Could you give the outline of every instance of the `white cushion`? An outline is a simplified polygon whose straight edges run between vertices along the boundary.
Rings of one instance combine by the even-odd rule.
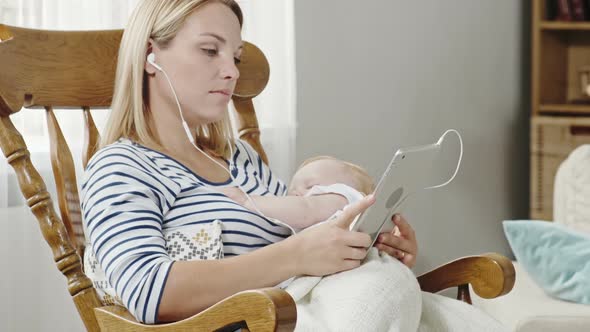
[[[585,305],[558,300],[548,296],[541,288],[534,283],[526,272],[517,262],[513,262],[516,272],[516,280],[513,290],[507,295],[494,299],[483,299],[479,297],[472,291],[472,300],[474,305],[484,310],[495,318],[515,330],[519,324],[534,324],[538,316],[541,319],[548,319],[548,317],[566,316],[575,321],[579,319],[590,317],[590,305]],[[569,331],[566,329],[559,332]],[[590,331],[590,327],[586,330]]]
[[[578,146],[560,166],[556,174],[554,186],[554,221],[560,223],[564,224],[573,229],[590,234],[590,144]]]

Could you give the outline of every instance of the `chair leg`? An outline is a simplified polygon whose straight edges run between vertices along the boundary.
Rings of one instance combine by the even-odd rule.
[[[469,285],[467,284],[463,284],[458,286],[458,290],[457,299],[461,301],[465,302],[469,304],[472,304],[471,297],[470,299]]]

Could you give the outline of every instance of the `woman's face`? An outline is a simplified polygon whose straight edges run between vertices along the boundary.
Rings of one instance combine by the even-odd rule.
[[[203,6],[192,13],[167,48],[163,49],[154,44],[150,45],[156,56],[156,62],[168,75],[176,92],[183,111],[183,116],[191,127],[214,122],[223,118],[240,74],[235,64],[241,56],[242,49],[241,28],[237,17],[232,10],[225,5],[215,2]],[[157,72],[149,63],[145,68],[150,73],[156,73],[153,84],[150,85],[150,100],[157,98],[173,112],[178,112],[174,96],[164,75]],[[159,112],[155,108],[152,112]]]

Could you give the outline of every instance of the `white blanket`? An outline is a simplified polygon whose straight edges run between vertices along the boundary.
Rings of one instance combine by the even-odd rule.
[[[495,320],[476,308],[456,300],[433,294],[421,292],[414,274],[405,266],[397,260],[385,254],[379,255],[376,249],[372,248],[365,263],[356,269],[321,278],[311,277],[298,277],[286,289],[297,302],[297,322],[296,331],[398,331],[405,332],[418,331],[422,332],[441,331],[509,331]]]

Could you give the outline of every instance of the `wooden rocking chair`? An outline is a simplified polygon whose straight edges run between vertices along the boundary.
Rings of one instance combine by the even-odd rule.
[[[159,325],[140,325],[125,308],[118,306],[103,306],[91,282],[83,272],[81,259],[84,249],[78,190],[72,157],[52,108],[78,108],[83,115],[85,123],[85,139],[82,159],[84,167],[96,150],[99,134],[90,113],[91,108],[108,108],[111,103],[118,51],[123,30],[101,31],[80,31],[70,32],[35,30],[0,25],[0,146],[9,163],[16,171],[20,188],[32,213],[36,216],[45,239],[51,248],[57,267],[67,279],[67,286],[77,309],[88,331],[145,331],[234,330],[240,327],[246,330],[261,331],[293,330],[296,320],[296,305],[286,291],[271,288],[241,292],[218,303],[193,317],[174,323]],[[462,258],[440,267],[418,278],[422,290],[436,292],[451,287],[458,287],[458,298],[470,303],[469,283],[480,297],[493,298],[508,293],[514,285],[514,269],[510,261],[497,253]],[[233,100],[237,113],[240,137],[248,142],[267,160],[259,139],[259,130],[252,99],[263,91],[269,78],[269,66],[263,52],[247,42],[240,67],[241,74]],[[23,108],[42,107],[46,109],[52,163],[58,194],[60,214],[56,213],[44,182],[30,160],[28,148],[9,117]]]

